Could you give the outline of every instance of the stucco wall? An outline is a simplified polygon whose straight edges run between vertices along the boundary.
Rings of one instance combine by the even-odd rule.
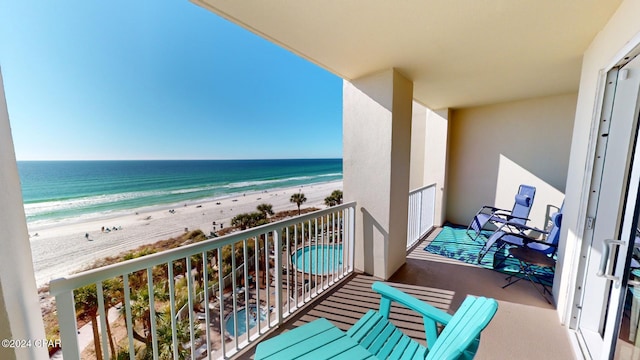
[[[427,108],[424,106],[414,101],[412,105],[411,145],[410,189],[412,190],[426,185],[424,180],[426,129],[427,115]]]
[[[414,101],[412,113],[411,148],[410,189],[413,190],[427,185],[436,184],[435,194],[434,225],[439,226],[443,224],[445,211],[447,154],[448,129],[449,109],[444,109],[433,111]]]
[[[413,84],[398,72],[392,69],[347,82],[343,81],[343,125],[344,141],[344,156],[343,161],[345,202],[357,200],[355,239],[355,265],[356,269],[386,280],[405,262],[406,250],[410,157],[411,119]]]
[[[498,207],[509,209],[513,206],[514,196],[520,184],[528,184],[537,187],[536,196],[530,216],[532,226],[543,227],[547,215],[561,205],[564,196],[577,94],[567,94],[453,111],[451,115],[447,191],[446,217],[448,221],[459,224],[468,224],[475,213],[483,205],[494,205]]]
[[[589,143],[593,125],[601,105],[598,94],[599,90],[598,85],[602,74],[606,73],[615,62],[622,59],[631,48],[637,44],[640,31],[640,22],[638,16],[640,12],[640,0],[625,0],[616,12],[591,43],[583,58],[579,91],[578,95],[568,175],[566,185],[566,194],[567,202],[560,241],[565,240],[565,246],[561,247],[558,254],[558,263],[562,265],[557,269],[554,287],[561,319],[566,321],[570,315],[572,291],[575,286],[575,279],[577,266],[578,246],[582,240],[585,219],[583,210],[586,203],[586,191],[583,187],[586,170],[591,164]]]

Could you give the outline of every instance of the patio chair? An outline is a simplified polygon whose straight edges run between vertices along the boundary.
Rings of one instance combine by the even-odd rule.
[[[552,224],[547,231],[525,225],[518,221],[507,221],[501,224],[488,238],[478,255],[478,262],[479,264],[494,244],[498,243],[498,249],[496,253],[506,245],[523,246],[526,238],[529,243],[531,236],[527,233],[539,233],[545,237],[544,243],[550,243],[555,236],[559,236],[559,228],[562,216],[564,201],[556,214],[555,212],[551,217]],[[546,245],[536,245],[532,244],[533,247],[543,248]],[[555,230],[552,237],[551,232]],[[549,248],[545,251],[551,251]],[[495,268],[495,260],[494,265]]]
[[[515,196],[514,204],[512,210],[507,210],[485,205],[478,211],[467,228],[467,234],[474,240],[478,239],[487,225],[492,224],[498,227],[508,221],[521,224],[526,224],[535,196],[536,188],[532,186],[521,184],[519,188],[518,192]]]
[[[531,248],[548,254],[555,251],[555,246],[557,245],[562,217],[564,202],[556,213],[551,216],[551,226],[547,231],[525,225],[515,221],[509,221],[502,224],[495,232],[490,235],[478,256],[479,263],[493,245],[497,243],[499,249],[503,248],[505,245],[524,246],[526,242]],[[544,236],[544,241],[534,240],[528,233],[538,233]],[[554,241],[556,245],[550,246]]]
[[[495,299],[468,296],[454,315],[448,314],[399,290],[376,281],[371,287],[382,296],[379,311],[370,310],[345,333],[323,318],[314,321],[258,344],[255,359],[290,359],[302,357],[312,359],[329,359],[339,355],[342,358],[379,359],[471,359],[477,351],[481,332],[488,324],[496,313],[498,305]],[[406,335],[389,321],[390,305],[394,301],[418,313],[423,319],[427,342],[426,347]],[[437,324],[443,324],[444,328],[438,335]]]
[[[551,303],[544,294],[547,293],[551,294],[547,286],[540,278],[541,276],[537,274],[536,269],[545,269],[552,274],[554,273],[556,261],[555,256],[557,250],[561,227],[563,206],[562,205],[559,211],[551,216],[552,224],[548,231],[532,228],[525,225],[518,225],[519,233],[510,233],[502,231],[497,231],[495,241],[500,243],[500,247],[509,246],[508,252],[509,256],[518,260],[519,266],[519,277],[512,281],[513,276],[507,277],[508,283],[502,287],[505,288],[515,283],[524,278],[528,280],[545,299],[549,303]],[[534,231],[544,234],[545,238],[541,240],[527,236],[525,231]],[[536,283],[542,286],[542,292],[536,285]]]

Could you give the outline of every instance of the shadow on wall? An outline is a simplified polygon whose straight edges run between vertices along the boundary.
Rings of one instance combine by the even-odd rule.
[[[561,206],[565,189],[577,98],[576,94],[567,94],[457,110],[453,112],[450,131],[447,184],[447,219],[452,222],[467,223],[482,204],[510,208],[513,204],[513,197],[519,185],[523,183],[537,187],[536,197],[532,211],[532,225],[542,227],[547,205]]]
[[[544,229],[550,215],[557,211],[561,205],[564,199],[564,194],[544,180],[525,169],[504,155],[500,155],[497,175],[495,204],[499,207],[510,209],[513,205],[515,195],[520,184],[527,184],[536,187],[536,195],[534,201],[533,206],[529,215],[530,220],[529,225]]]
[[[385,274],[385,267],[387,263],[387,250],[389,235],[382,225],[378,223],[374,217],[363,207],[361,210],[363,214],[363,228],[364,262],[364,271],[368,274],[383,278]]]

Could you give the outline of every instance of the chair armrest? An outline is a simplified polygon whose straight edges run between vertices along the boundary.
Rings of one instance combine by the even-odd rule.
[[[491,211],[493,213],[500,213],[504,215],[512,213],[511,212],[511,210],[494,207],[485,205],[481,209],[481,211],[487,209]]]
[[[535,243],[547,246],[551,248],[557,249],[557,245],[545,242],[545,241],[532,238],[524,236],[521,236],[523,240],[524,246],[527,246],[527,248],[529,244]]]
[[[502,236],[498,237],[499,240],[503,236],[511,236],[517,238],[521,240],[521,244],[517,244],[512,241],[506,241],[509,243],[517,246],[529,248],[538,251],[542,251],[541,249],[537,249],[529,246],[531,244],[538,244],[543,245],[554,250],[551,252],[554,253],[557,251],[557,245],[550,243],[546,242],[546,239],[542,240],[533,238],[521,233],[509,233],[503,231]]]
[[[523,233],[525,231],[533,231],[546,235],[548,235],[548,231],[540,229],[535,227],[531,227],[523,224],[510,221],[505,221],[496,232],[501,230],[505,227],[510,228],[516,228],[519,233]],[[504,230],[505,232],[510,233],[517,234],[512,232]]]
[[[507,217],[508,221],[510,221],[514,219],[518,219],[528,221],[530,221],[530,219],[525,217],[521,217],[509,214],[504,215]]]
[[[372,286],[373,290],[377,292],[381,295],[380,314],[387,319],[389,318],[390,308],[391,302],[394,301],[402,305],[407,308],[417,312],[422,315],[424,324],[428,347],[432,346],[435,342],[438,336],[437,327],[437,323],[447,325],[453,316],[401,291],[385,284],[380,282],[374,282]]]
[[[414,297],[402,291],[387,285],[381,282],[375,282],[372,286],[373,290],[379,293],[385,299],[397,302],[408,308],[417,312],[424,316],[431,318],[439,323],[446,325],[448,323],[452,316],[441,310],[436,308],[429,304],[417,299]],[[383,316],[388,317],[389,311],[381,308],[380,311]]]

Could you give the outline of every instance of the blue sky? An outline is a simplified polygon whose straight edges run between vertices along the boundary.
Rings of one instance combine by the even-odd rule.
[[[185,0],[145,1],[20,1],[0,0],[0,59],[17,160],[108,159],[236,159],[259,158],[342,158],[342,80],[334,75]]]

